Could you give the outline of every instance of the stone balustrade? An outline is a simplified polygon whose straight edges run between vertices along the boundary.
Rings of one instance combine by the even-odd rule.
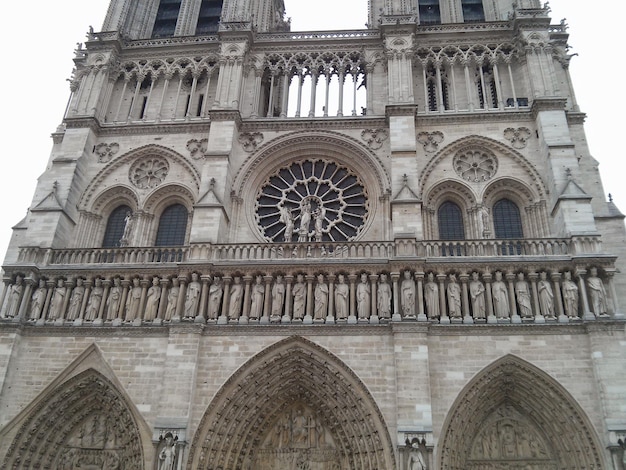
[[[421,241],[413,239],[399,239],[387,242],[311,243],[277,243],[219,244],[197,243],[182,247],[153,247],[46,249],[34,247],[24,247],[20,249],[17,264],[43,266],[73,265],[154,264],[196,262],[278,261],[287,260],[294,262],[325,262],[333,259],[350,260],[385,260],[404,259],[408,257],[430,259],[449,258],[544,257],[567,257],[602,254],[600,238],[591,236],[559,239],[497,240],[493,239],[454,241]]]

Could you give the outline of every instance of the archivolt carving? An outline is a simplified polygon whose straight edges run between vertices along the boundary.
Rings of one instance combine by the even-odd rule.
[[[461,207],[468,208],[476,204],[476,196],[472,190],[463,183],[449,180],[439,184],[430,190],[425,201],[428,208],[434,209],[437,207],[447,199],[452,200]]]
[[[95,468],[140,470],[144,468],[145,461],[139,429],[124,398],[109,380],[94,370],[90,369],[72,378],[58,388],[50,392],[30,413],[20,428],[7,453],[3,468],[52,468],[59,469],[90,468],[89,465],[99,465]]]
[[[515,202],[521,207],[527,206],[535,202],[535,196],[531,189],[523,182],[507,176],[502,178],[497,179],[488,185],[483,192],[483,202],[491,207],[497,200],[505,197]]]
[[[420,178],[420,186],[422,193],[419,195],[424,198],[424,193],[430,191],[428,187],[429,180],[432,174],[442,161],[446,158],[470,148],[488,150],[501,159],[506,157],[510,158],[522,167],[528,179],[533,185],[533,189],[536,193],[533,199],[538,200],[544,198],[547,193],[542,177],[536,167],[520,154],[499,142],[489,138],[475,135],[456,141],[440,150],[426,165]]]
[[[105,215],[116,207],[122,204],[127,204],[133,211],[137,210],[139,203],[138,197],[134,190],[127,186],[117,185],[119,186],[114,186],[101,193],[94,202],[92,209],[93,214]]]
[[[126,165],[130,166],[134,162],[146,157],[153,158],[158,157],[166,160],[169,164],[172,174],[174,174],[175,166],[183,170],[189,177],[184,179],[195,186],[194,190],[198,191],[200,186],[200,176],[198,172],[184,157],[168,148],[156,145],[148,145],[132,151],[114,160],[105,166],[92,180],[84,192],[78,204],[79,210],[88,210],[94,212],[96,211],[90,207],[96,204],[93,200],[100,197],[98,192],[109,189],[105,183],[107,178],[116,171]]]
[[[458,396],[445,421],[438,451],[438,469],[486,469],[513,468],[509,464],[523,464],[538,469],[573,468],[600,469],[604,468],[598,437],[584,412],[563,386],[534,366],[512,355],[508,355],[486,368],[473,379]],[[498,448],[491,449],[489,440]]]
[[[383,419],[373,399],[363,384],[342,362],[327,351],[300,337],[293,337],[278,343],[262,352],[243,365],[224,385],[216,396],[202,419],[190,450],[188,470],[219,468],[226,470],[268,468],[275,470],[292,469],[298,460],[305,469],[318,470],[395,469],[393,447]],[[314,421],[317,426],[315,431],[304,426],[305,416],[309,425]],[[272,467],[260,467],[258,462],[269,462]],[[289,430],[280,425],[291,420]]]
[[[187,207],[188,211],[192,210],[195,199],[194,195],[185,187],[175,183],[171,184],[168,184],[158,188],[146,198],[146,201],[143,207],[146,212],[153,214],[157,213],[163,204],[169,205],[175,203],[180,203]]]

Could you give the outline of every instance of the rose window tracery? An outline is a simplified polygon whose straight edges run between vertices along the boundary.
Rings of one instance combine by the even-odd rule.
[[[458,175],[465,180],[471,182],[482,182],[491,179],[496,173],[498,169],[498,162],[496,157],[490,152],[484,149],[469,149],[461,152],[456,155],[453,160],[453,166]]]
[[[263,184],[257,197],[256,212],[257,222],[264,237],[269,241],[279,242],[308,241],[346,241],[353,240],[363,228],[368,212],[368,200],[364,184],[354,172],[329,160],[319,159],[296,162],[287,167],[280,169]]]
[[[155,156],[142,159],[134,163],[129,170],[129,178],[132,184],[141,189],[151,189],[161,184],[169,173],[169,162],[164,158]]]

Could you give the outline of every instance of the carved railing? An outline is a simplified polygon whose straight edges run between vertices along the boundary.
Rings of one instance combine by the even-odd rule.
[[[566,257],[586,255],[597,255],[603,253],[599,237],[590,236],[565,239],[498,240],[492,239],[455,241],[400,239],[394,241],[330,243],[256,243],[222,244],[196,243],[181,247],[155,247],[44,249],[36,247],[24,247],[20,249],[17,264],[33,264],[41,266],[66,265],[123,264],[152,264],[198,262],[274,261],[291,260],[295,262],[345,260],[392,260],[410,257],[430,259],[444,258],[553,257]]]

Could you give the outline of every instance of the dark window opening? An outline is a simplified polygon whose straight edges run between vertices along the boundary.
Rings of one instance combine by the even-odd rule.
[[[484,22],[485,20],[484,8],[481,0],[462,0],[462,7],[464,22]]]
[[[177,203],[166,208],[160,217],[155,246],[177,246],[184,245],[188,218],[188,212],[185,206]]]
[[[465,238],[462,213],[458,205],[450,201],[446,201],[439,207],[438,214],[439,238],[442,240],[464,240]]]
[[[440,24],[441,20],[439,0],[419,0],[419,18],[420,24]]]
[[[102,245],[103,248],[108,248],[119,247],[126,225],[126,215],[132,212],[130,206],[122,205],[113,210],[109,216]]]
[[[222,10],[223,0],[202,0],[200,11],[196,28],[196,35],[211,34],[216,33],[219,28],[220,19]]]
[[[148,98],[146,95],[143,99],[142,105],[140,113],[140,119],[144,119],[145,117],[146,110],[148,99]]]
[[[201,116],[203,103],[204,99],[204,95],[202,94],[199,95],[199,96],[197,108],[196,112],[196,116],[199,117]]]
[[[161,0],[159,6],[152,34],[152,38],[170,37],[174,35],[179,14],[181,6],[182,0]]]
[[[522,225],[519,208],[516,204],[508,199],[502,199],[497,201],[493,208],[493,217],[495,236],[498,239],[519,239],[523,238],[523,234]]]

